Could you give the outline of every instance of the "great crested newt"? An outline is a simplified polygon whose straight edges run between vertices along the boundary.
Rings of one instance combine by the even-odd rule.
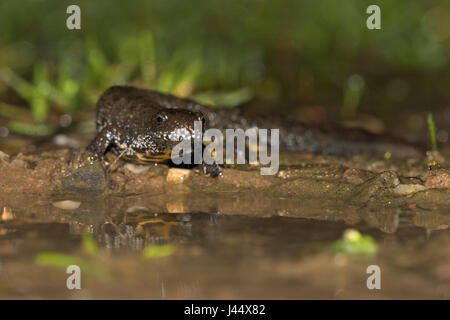
[[[94,140],[90,143],[86,150],[91,160],[101,159],[109,147],[117,153],[122,153],[125,160],[133,161],[138,163],[169,162],[172,148],[182,139],[191,137],[194,131],[194,121],[202,121],[205,128],[215,128],[220,130],[241,128],[245,130],[249,128],[262,128],[266,129],[279,128],[279,149],[285,151],[308,152],[323,154],[351,156],[360,154],[376,157],[382,157],[388,151],[392,157],[400,158],[415,157],[424,153],[421,149],[403,141],[389,137],[373,134],[360,129],[326,128],[284,119],[271,117],[250,117],[242,110],[238,108],[228,109],[214,109],[191,100],[179,98],[172,95],[164,94],[155,91],[126,86],[112,86],[104,92],[97,103],[96,125],[98,133]]]

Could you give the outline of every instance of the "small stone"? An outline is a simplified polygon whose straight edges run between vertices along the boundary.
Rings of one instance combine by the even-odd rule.
[[[166,180],[169,183],[178,184],[182,183],[188,178],[191,173],[191,170],[186,169],[172,168],[170,169],[169,169]]]
[[[147,207],[136,205],[130,207],[125,211],[128,213],[143,212],[147,212],[149,211]]]
[[[9,155],[0,150],[0,161],[4,161],[8,162],[10,158]]]
[[[450,188],[450,170],[444,169],[437,169],[435,170],[429,171],[427,174],[422,177],[425,182],[426,183],[424,183],[427,188]]]
[[[394,193],[400,195],[406,195],[415,193],[421,191],[425,190],[426,188],[425,186],[418,184],[398,184],[393,190]]]
[[[126,169],[135,174],[140,174],[149,170],[149,166],[136,165],[131,163],[127,163],[125,166]]]
[[[4,207],[3,210],[1,218],[1,220],[5,221],[12,220],[14,219],[14,215],[10,207]]]
[[[69,200],[63,200],[65,201],[60,201],[52,203],[53,206],[64,210],[74,210],[79,208],[82,202]]]
[[[284,170],[281,170],[277,173],[277,177],[282,179],[286,179],[290,177],[289,176],[288,172]]]

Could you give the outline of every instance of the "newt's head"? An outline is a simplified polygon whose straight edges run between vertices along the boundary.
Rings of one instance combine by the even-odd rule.
[[[151,119],[146,119],[147,128],[145,136],[148,140],[148,143],[144,144],[144,148],[138,148],[141,150],[135,150],[133,160],[139,163],[162,162],[168,162],[171,158],[172,149],[182,141],[187,139],[193,143],[195,136],[195,129],[199,130],[201,125],[201,134],[205,129],[206,121],[204,115],[199,112],[194,112],[182,109],[162,109],[154,114]]]

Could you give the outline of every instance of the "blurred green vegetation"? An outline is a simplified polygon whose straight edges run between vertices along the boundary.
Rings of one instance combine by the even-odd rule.
[[[374,255],[378,250],[378,246],[375,241],[371,236],[367,235],[362,235],[358,230],[354,229],[347,229],[344,233],[341,239],[339,239],[332,244],[332,250],[337,253],[343,253],[353,255]]]
[[[0,2],[0,117],[10,130],[28,134],[50,134],[59,125],[51,120],[51,115],[78,114],[94,109],[96,101],[103,90],[114,84],[128,84],[196,98],[202,102],[231,107],[254,98],[266,101],[319,101],[328,95],[342,106],[341,115],[346,118],[354,115],[364,95],[370,94],[365,77],[383,78],[385,74],[403,73],[417,75],[437,74],[443,82],[450,84],[450,0],[381,1],[292,0],[286,1],[255,0],[145,1],[57,1],[7,0]],[[381,6],[382,30],[368,30],[365,25],[367,17],[366,9],[371,3]],[[81,30],[67,30],[66,25],[66,7],[75,3],[81,7]],[[22,100],[8,98],[13,90]]]
[[[148,245],[143,249],[142,254],[143,259],[147,260],[152,259],[169,257],[175,253],[176,249],[173,245],[169,244],[164,244],[166,245]]]

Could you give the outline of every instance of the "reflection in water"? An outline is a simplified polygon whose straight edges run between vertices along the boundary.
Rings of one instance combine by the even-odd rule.
[[[85,294],[92,298],[290,298],[336,298],[373,297],[363,285],[366,279],[365,269],[371,264],[381,265],[384,279],[383,297],[402,297],[406,289],[411,297],[445,297],[450,292],[441,285],[450,280],[448,276],[450,232],[445,228],[448,218],[444,215],[408,214],[396,208],[378,212],[369,208],[361,208],[358,216],[350,209],[348,214],[326,208],[307,210],[305,202],[298,210],[291,203],[274,212],[283,212],[283,216],[270,214],[261,207],[261,214],[240,215],[229,213],[186,211],[196,207],[180,198],[163,203],[157,198],[127,197],[107,201],[82,199],[80,206],[71,210],[47,204],[30,208],[4,208],[0,225],[0,257],[2,264],[0,275],[0,297],[74,297],[61,287],[66,275],[64,270],[37,266],[32,262],[37,253],[54,252],[69,254],[108,271],[112,276],[107,280],[88,275]],[[370,258],[353,258],[332,253],[329,248],[350,226],[375,238],[380,248],[378,255]],[[83,250],[81,235],[90,232],[101,248],[96,256],[89,256]],[[148,260],[143,259],[142,253],[148,248],[167,248],[163,245],[170,245],[177,249],[172,252],[157,252]],[[22,274],[33,274],[25,279]]]
[[[149,244],[163,244],[174,241],[178,238],[183,237],[188,237],[192,236],[190,222],[191,218],[190,214],[186,214],[169,216],[154,214],[150,214],[148,211],[142,210],[140,211],[131,213],[127,212],[114,218],[112,222],[107,222],[94,228],[94,234],[96,238],[108,248],[121,249],[130,249],[136,251],[141,250]]]

